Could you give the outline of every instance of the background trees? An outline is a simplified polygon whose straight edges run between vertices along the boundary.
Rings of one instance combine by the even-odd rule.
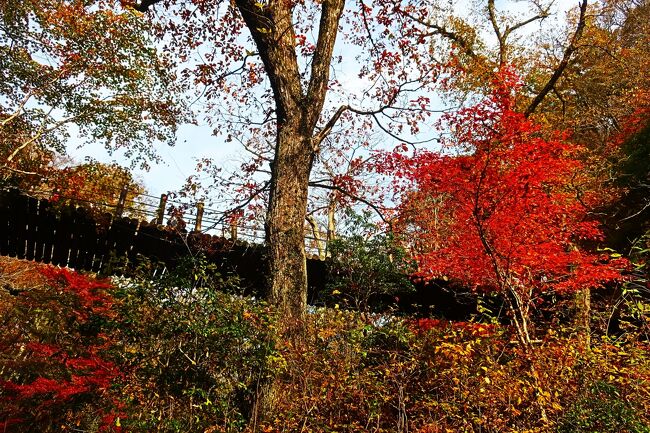
[[[161,2],[164,12],[156,17],[159,35],[166,48],[176,52],[186,85],[197,87],[214,124],[229,139],[239,140],[255,157],[245,168],[247,173],[266,171],[269,177],[259,181],[255,174],[244,174],[237,193],[247,201],[269,191],[265,221],[270,249],[270,297],[289,316],[299,317],[305,309],[303,234],[308,210],[308,187],[318,185],[336,192],[323,207],[331,211],[331,203],[346,194],[339,180],[353,177],[330,170],[326,180],[313,178],[315,162],[342,149],[341,143],[327,140],[341,121],[367,128],[374,125],[390,137],[411,144],[434,111],[429,94],[438,81],[453,101],[464,104],[491,92],[495,72],[511,62],[526,82],[517,99],[510,101],[508,110],[536,116],[544,127],[534,131],[557,143],[553,126],[563,126],[557,118],[546,117],[543,110],[562,98],[566,75],[576,70],[587,75],[589,68],[580,69],[582,58],[593,37],[593,29],[605,28],[605,18],[593,19],[593,12],[605,15],[606,5],[589,6],[585,0],[572,13],[572,20],[563,36],[536,46],[522,43],[516,37],[528,27],[550,17],[550,5],[534,3],[521,20],[499,11],[493,1],[487,1],[481,13],[484,22],[445,16],[446,8],[438,4],[387,1],[348,10],[340,3],[247,3],[148,1],[132,6],[144,11]],[[364,61],[358,73],[370,91],[357,98],[337,79],[329,79],[335,62],[345,62],[333,47],[337,41],[357,50]],[[596,169],[590,177],[556,179],[557,184],[571,180],[577,200],[583,205],[596,206],[596,190],[603,192],[606,186]],[[492,45],[484,35],[487,28],[497,41]],[[583,154],[574,159],[593,160],[595,154]],[[340,22],[345,22],[345,32],[339,33]],[[551,67],[541,68],[542,58]],[[370,124],[360,116],[371,117]]]
[[[574,56],[568,64],[566,72],[558,81],[539,110],[538,119],[548,122],[554,128],[571,131],[573,139],[603,153],[616,135],[627,127],[628,118],[639,109],[648,106],[648,77],[644,72],[649,47],[647,17],[649,12],[647,2],[625,1],[614,0],[591,4],[587,13],[582,37],[576,45]],[[537,58],[531,58],[530,70],[538,74],[545,70],[545,65],[557,63],[557,49],[552,45],[539,47]],[[572,14],[569,19],[575,21],[578,15]]]
[[[362,135],[359,147],[368,142],[362,134],[373,127],[390,137],[415,146],[416,134],[427,127],[427,120],[435,111],[429,95],[439,81],[456,102],[479,98],[482,92],[489,92],[494,68],[516,58],[516,67],[524,72],[527,92],[512,109],[528,115],[548,99],[552,89],[558,99],[566,72],[580,67],[583,40],[605,30],[618,36],[625,19],[601,6],[602,18],[590,22],[586,2],[582,2],[562,44],[548,51],[559,55],[551,69],[540,71],[531,66],[541,51],[515,42],[516,33],[548,17],[549,7],[537,3],[521,21],[499,12],[492,0],[485,3],[485,27],[497,37],[493,50],[482,38],[482,27],[473,21],[444,17],[445,8],[436,4],[386,1],[371,5],[359,4],[347,11],[341,2],[236,3],[228,4],[218,1],[147,1],[129,6],[143,11],[160,2],[161,6],[153,16],[160,44],[177,58],[172,63],[147,63],[154,71],[142,67],[152,53],[143,37],[132,48],[137,52],[120,63],[119,47],[108,44],[95,51],[87,44],[90,32],[79,19],[64,21],[74,7],[87,14],[94,30],[118,30],[136,16],[136,12],[115,13],[108,7],[100,14],[78,5],[59,5],[61,29],[37,8],[50,5],[33,5],[34,12],[13,15],[13,27],[27,19],[71,40],[53,37],[42,49],[27,30],[8,47],[21,46],[49,55],[64,73],[57,84],[75,96],[80,105],[65,103],[65,108],[79,113],[51,124],[57,128],[72,120],[81,125],[92,117],[80,108],[128,100],[121,92],[134,96],[143,88],[153,92],[169,90],[165,75],[178,68],[186,89],[196,88],[213,123],[227,138],[240,141],[257,157],[247,167],[267,171],[269,178],[242,182],[243,194],[261,195],[268,187],[267,240],[270,246],[271,298],[290,316],[301,317],[305,300],[303,234],[306,219],[319,226],[307,213],[325,208],[331,219],[337,202],[360,199],[367,192],[357,178],[368,158],[354,157],[356,134]],[[362,60],[356,84],[367,90],[355,96],[336,74],[335,63],[345,64],[345,57],[334,48],[337,42]],[[37,96],[26,83],[29,73],[13,73],[14,85],[24,97],[15,96],[5,124],[17,127],[19,114],[33,107],[28,102]],[[308,205],[309,185],[329,190],[324,206]],[[97,122],[98,111],[92,121],[98,136],[113,137],[115,132],[109,121]],[[35,141],[13,139],[4,142],[14,143],[6,161]],[[619,39],[643,49],[643,37],[629,31]],[[93,70],[69,88],[68,83],[85,67]],[[128,70],[134,82],[117,83],[116,76]],[[127,110],[120,109],[115,119],[123,128]],[[537,116],[549,125],[560,122],[541,113]],[[41,98],[55,101],[51,87]],[[137,139],[136,128],[128,128],[129,137]],[[153,111],[153,105],[139,112],[142,117]],[[341,132],[339,125],[344,120],[351,128]],[[80,56],[80,48],[91,50],[89,56]],[[41,124],[35,124],[35,136],[39,136]],[[551,127],[541,133],[553,136]],[[156,132],[143,123],[148,134]],[[47,153],[33,158],[49,158]],[[333,155],[335,162],[324,160]],[[585,75],[594,68],[584,68]]]
[[[53,152],[61,152],[76,129],[85,142],[95,145],[100,144],[112,150],[121,149],[126,155],[145,166],[155,159],[153,142],[157,140],[172,143],[175,125],[182,119],[173,94],[173,76],[166,66],[166,62],[152,46],[147,24],[134,13],[120,9],[112,1],[72,2],[48,1],[19,1],[7,0],[0,5],[0,150],[3,180],[10,183],[16,175],[38,175],[51,159]]]
[[[132,217],[137,217],[138,209],[142,210],[142,196],[146,191],[144,186],[134,178],[130,171],[116,164],[104,164],[94,161],[78,165],[74,165],[51,170],[46,181],[41,185],[48,190],[55,201],[68,204],[83,206],[90,209],[97,214],[106,212],[114,214],[119,202],[123,198],[122,206],[128,209]],[[145,219],[142,215],[141,219]]]

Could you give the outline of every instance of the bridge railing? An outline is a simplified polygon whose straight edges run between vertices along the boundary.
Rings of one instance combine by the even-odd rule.
[[[92,200],[69,197],[50,189],[44,189],[21,192],[36,198],[84,207],[100,212],[109,213],[114,217],[119,218],[124,216],[134,218],[138,220],[187,232],[194,232],[223,237],[235,241],[242,241],[262,245],[265,241],[265,233],[262,221],[252,221],[234,217],[235,214],[207,207],[203,202],[191,202],[172,198],[166,193],[158,197],[146,194],[138,194],[135,198],[127,199],[129,190],[122,188],[119,192],[119,198],[112,201]],[[305,251],[310,256],[316,256],[322,259],[328,256],[327,239],[316,238],[306,224],[304,238]]]

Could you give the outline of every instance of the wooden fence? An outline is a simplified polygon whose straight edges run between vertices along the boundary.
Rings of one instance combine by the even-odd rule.
[[[27,196],[16,190],[1,190],[0,195],[0,254],[3,255],[82,270],[107,273],[124,272],[125,268],[134,267],[145,258],[155,269],[174,268],[182,258],[200,253],[224,272],[238,274],[244,290],[248,293],[260,293],[264,286],[264,246],[196,232],[178,231],[153,223],[113,215],[108,213],[96,214],[87,208],[67,205]],[[325,276],[325,266],[320,260],[310,259],[308,265],[311,294],[321,290]]]
[[[177,231],[157,224],[105,213],[97,215],[87,208],[67,205],[27,196],[16,190],[0,190],[0,255],[9,256],[81,270],[99,272],[110,275],[128,273],[145,259],[155,272],[173,268],[185,257],[202,254],[224,274],[235,274],[239,279],[242,294],[264,296],[265,282],[264,249],[262,245],[196,232]],[[407,313],[439,314],[449,318],[464,319],[477,308],[473,299],[462,300],[441,286],[420,280],[413,291],[399,294],[398,310]],[[308,301],[322,303],[328,276],[326,262],[315,258],[307,259],[308,287]]]

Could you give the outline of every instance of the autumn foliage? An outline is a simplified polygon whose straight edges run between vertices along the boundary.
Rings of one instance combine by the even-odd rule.
[[[142,256],[126,276],[106,278],[0,257],[0,433],[98,432],[243,433],[275,432],[352,433],[650,433],[650,218],[650,153],[649,8],[647,0],[582,1],[569,15],[566,31],[530,41],[519,30],[550,18],[552,2],[533,1],[520,18],[492,0],[480,0],[468,17],[457,14],[458,3],[432,0],[315,1],[194,0],[0,1],[0,186],[54,190],[53,202],[85,206],[96,213],[121,213],[124,202],[138,215],[137,197],[145,192],[127,169],[93,162],[61,169],[54,166],[75,131],[89,144],[101,144],[144,166],[157,159],[154,142],[174,143],[177,125],[201,120],[226,142],[239,141],[252,156],[231,173],[203,158],[198,169],[216,180],[204,198],[219,188],[229,204],[222,221],[264,219],[267,301],[246,298],[238,276],[221,274],[229,259],[216,263],[212,246],[164,268]],[[330,258],[325,292],[311,298],[322,306],[307,305],[304,228],[310,227],[321,258]],[[403,295],[416,281],[414,304],[429,287],[468,301],[465,318],[450,323],[440,305],[407,305]],[[338,219],[361,204],[376,211],[380,225],[347,216],[352,226],[345,230]],[[27,229],[28,243],[38,231],[5,221],[4,231]],[[197,199],[201,186],[190,178],[185,191]],[[401,144],[392,152],[374,151],[387,142]],[[440,132],[439,146],[423,149]],[[580,309],[570,299],[580,293]]]
[[[247,422],[260,378],[276,373],[283,392],[277,396],[274,417],[263,423],[257,431],[364,432],[475,432],[480,431],[593,432],[647,432],[649,366],[646,343],[602,338],[587,352],[570,336],[571,328],[548,329],[532,353],[512,342],[507,326],[431,319],[413,319],[332,309],[314,309],[305,319],[301,338],[270,338],[279,326],[278,318],[266,304],[222,294],[200,286],[188,291],[181,288],[206,270],[199,268],[167,280],[115,279],[112,284],[65,270],[43,267],[39,272],[48,278],[45,287],[26,289],[2,297],[0,360],[0,421],[7,432],[37,432],[85,430],[91,432],[254,432]]]
[[[451,278],[484,292],[497,291],[506,297],[520,340],[528,345],[531,338],[529,313],[544,292],[571,292],[584,288],[593,288],[622,278],[619,269],[625,265],[593,250],[603,238],[598,222],[588,215],[597,197],[583,196],[577,188],[583,167],[579,157],[581,149],[557,133],[550,139],[542,135],[540,128],[515,110],[515,96],[520,84],[516,75],[505,68],[495,80],[493,92],[478,104],[447,116],[443,121],[452,133],[440,151],[420,151],[411,157],[398,150],[388,155],[387,166],[405,180],[400,208],[399,226],[419,264],[419,275],[428,278]]]
[[[2,380],[0,384],[0,427],[7,431],[42,432],[68,425],[94,426],[101,431],[119,431],[120,403],[113,387],[122,377],[121,368],[105,355],[114,342],[107,333],[106,325],[114,317],[112,297],[106,292],[110,286],[104,281],[88,278],[68,270],[43,267],[40,272],[47,278],[48,284],[43,288],[27,288],[20,290],[2,305],[2,341],[0,345],[0,363],[2,370]]]

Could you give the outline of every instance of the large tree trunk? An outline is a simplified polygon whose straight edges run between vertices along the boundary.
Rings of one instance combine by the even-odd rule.
[[[314,155],[310,143],[310,138],[303,135],[293,127],[286,125],[279,125],[275,157],[272,167],[271,189],[266,222],[266,238],[268,249],[269,299],[283,318],[288,319],[288,323],[301,319],[306,307],[307,282],[306,267],[306,257],[304,243],[304,224],[307,210],[308,182]]]
[[[271,189],[266,221],[266,238],[268,250],[267,264],[268,270],[268,298],[281,318],[279,336],[282,340],[300,339],[307,298],[307,280],[304,232],[308,194],[308,181],[314,157],[314,153],[311,146],[311,137],[300,132],[300,116],[296,115],[288,121],[279,122],[275,156],[272,167]],[[274,411],[282,386],[277,377],[271,375],[261,379],[257,386],[253,411],[250,422],[253,432],[259,431],[260,424],[270,419]]]
[[[323,0],[316,47],[311,60],[311,72],[307,83],[302,79],[295,48],[296,36],[293,20],[294,2],[279,0],[260,3],[252,0],[234,0],[250,32],[263,62],[273,93],[277,126],[275,153],[271,168],[270,196],[266,221],[266,238],[268,250],[268,299],[282,319],[280,339],[299,339],[303,316],[306,310],[307,284],[306,261],[304,242],[304,226],[307,208],[309,178],[314,157],[318,152],[320,143],[329,131],[336,118],[315,135],[317,124],[321,115],[327,91],[331,60],[341,14],[345,4],[344,0]],[[259,429],[260,422],[270,418],[280,389],[277,377],[265,377],[258,386],[251,424],[254,431]]]
[[[286,318],[300,318],[305,313],[307,284],[304,244],[304,223],[306,215],[309,177],[314,157],[322,140],[331,127],[330,123],[315,136],[316,127],[321,115],[328,87],[331,60],[341,15],[345,4],[345,0],[323,0],[315,50],[311,59],[309,80],[305,82],[301,74],[296,51],[296,34],[293,21],[294,2],[278,0],[260,3],[249,0],[234,0],[250,32],[264,65],[274,97],[277,126],[277,134],[274,158],[271,169],[271,190],[266,225],[266,238],[269,249],[269,300]]]

